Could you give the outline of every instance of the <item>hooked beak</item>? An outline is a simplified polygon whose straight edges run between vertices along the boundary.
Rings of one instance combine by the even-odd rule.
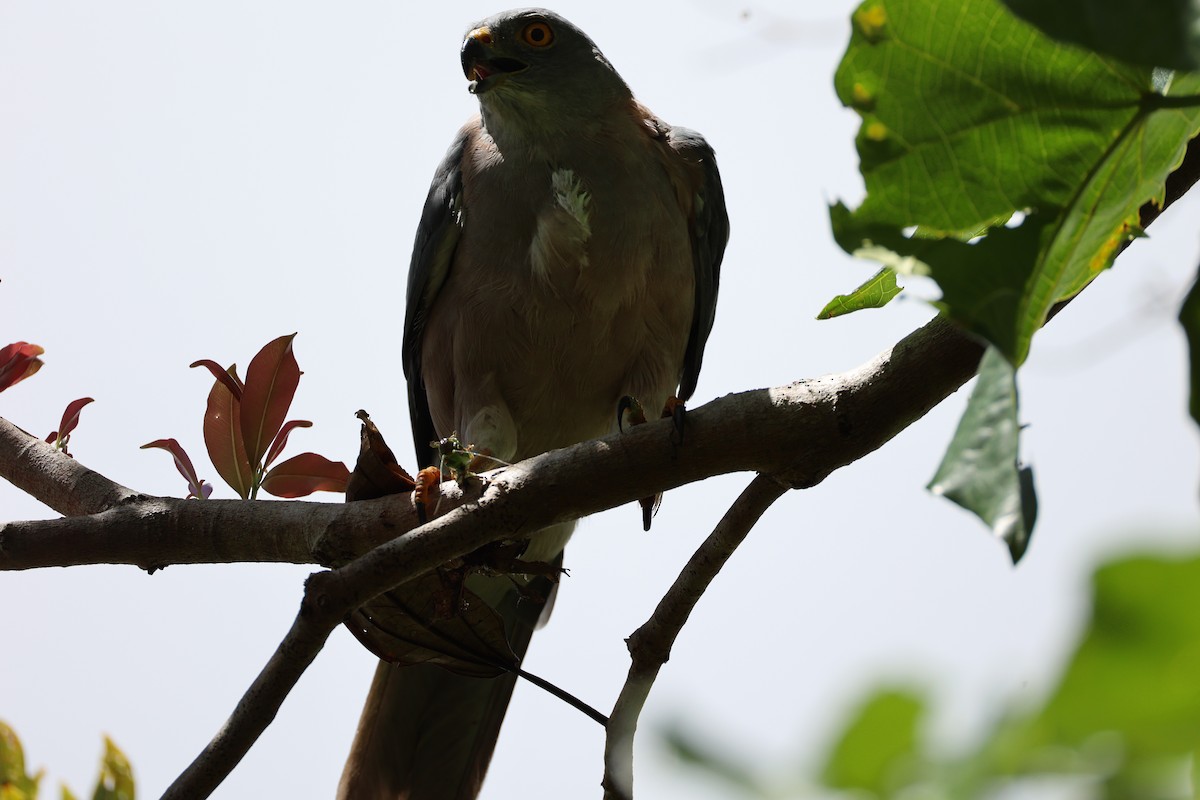
[[[464,75],[471,83],[469,88],[471,92],[478,93],[490,87],[505,74],[515,73],[525,69],[529,65],[516,59],[501,57],[494,57],[492,51],[493,38],[487,27],[474,29],[466,35],[460,53],[460,57]]]

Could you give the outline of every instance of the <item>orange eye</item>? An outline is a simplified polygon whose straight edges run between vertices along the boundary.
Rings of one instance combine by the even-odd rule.
[[[521,32],[521,39],[530,46],[539,48],[549,46],[554,41],[554,36],[553,31],[549,25],[543,22],[533,22],[526,26]]]

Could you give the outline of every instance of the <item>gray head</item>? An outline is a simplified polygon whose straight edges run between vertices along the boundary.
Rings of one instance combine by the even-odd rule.
[[[494,127],[489,117],[503,118],[505,126],[527,122],[530,128],[560,128],[571,118],[594,116],[617,103],[631,98],[629,89],[592,41],[584,32],[556,13],[539,7],[502,12],[476,23],[465,36],[461,51],[461,63],[471,89],[479,98],[486,125]]]

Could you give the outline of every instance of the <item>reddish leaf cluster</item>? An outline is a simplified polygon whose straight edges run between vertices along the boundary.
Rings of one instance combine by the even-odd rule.
[[[143,445],[141,449],[156,448],[167,450],[173,457],[178,470],[188,483],[189,492],[187,499],[208,499],[212,491],[212,485],[198,478],[194,467],[190,459],[176,439],[162,439]]]
[[[86,397],[75,400],[68,404],[62,416],[59,428],[48,435],[45,440],[48,443],[52,444],[66,455],[70,455],[67,449],[71,433],[78,425],[82,408],[90,403],[94,402],[93,398]]]
[[[44,349],[40,346],[23,341],[19,341],[0,348],[0,392],[33,375],[40,369],[43,363],[38,356],[44,354]]]
[[[234,364],[227,369],[208,359],[198,360],[190,366],[207,368],[216,380],[209,393],[203,428],[205,444],[217,473],[242,499],[255,498],[260,488],[279,497],[292,498],[305,496],[315,491],[344,492],[350,472],[343,463],[331,461],[315,453],[303,453],[271,467],[284,448],[292,431],[300,427],[311,427],[312,422],[301,420],[285,421],[301,376],[292,348],[295,333],[277,338],[263,347],[251,361],[244,382],[238,375]],[[206,497],[211,488],[198,479],[186,454],[173,438],[150,443],[143,447],[159,447],[172,453],[177,466],[189,484],[190,497]]]
[[[18,340],[0,349],[0,392],[5,390],[38,372],[44,362],[39,358],[45,351],[41,346]],[[48,435],[45,441],[69,456],[67,448],[71,433],[78,424],[81,409],[94,400],[91,398],[81,398],[68,404],[62,416],[59,428]]]

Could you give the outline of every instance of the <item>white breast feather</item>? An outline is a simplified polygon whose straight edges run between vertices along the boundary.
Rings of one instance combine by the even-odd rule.
[[[557,169],[552,173],[551,182],[553,204],[538,215],[536,230],[530,246],[530,261],[533,272],[543,279],[549,280],[551,272],[559,266],[572,264],[581,269],[588,264],[586,245],[591,233],[589,218],[590,196],[574,172],[568,169]]]

